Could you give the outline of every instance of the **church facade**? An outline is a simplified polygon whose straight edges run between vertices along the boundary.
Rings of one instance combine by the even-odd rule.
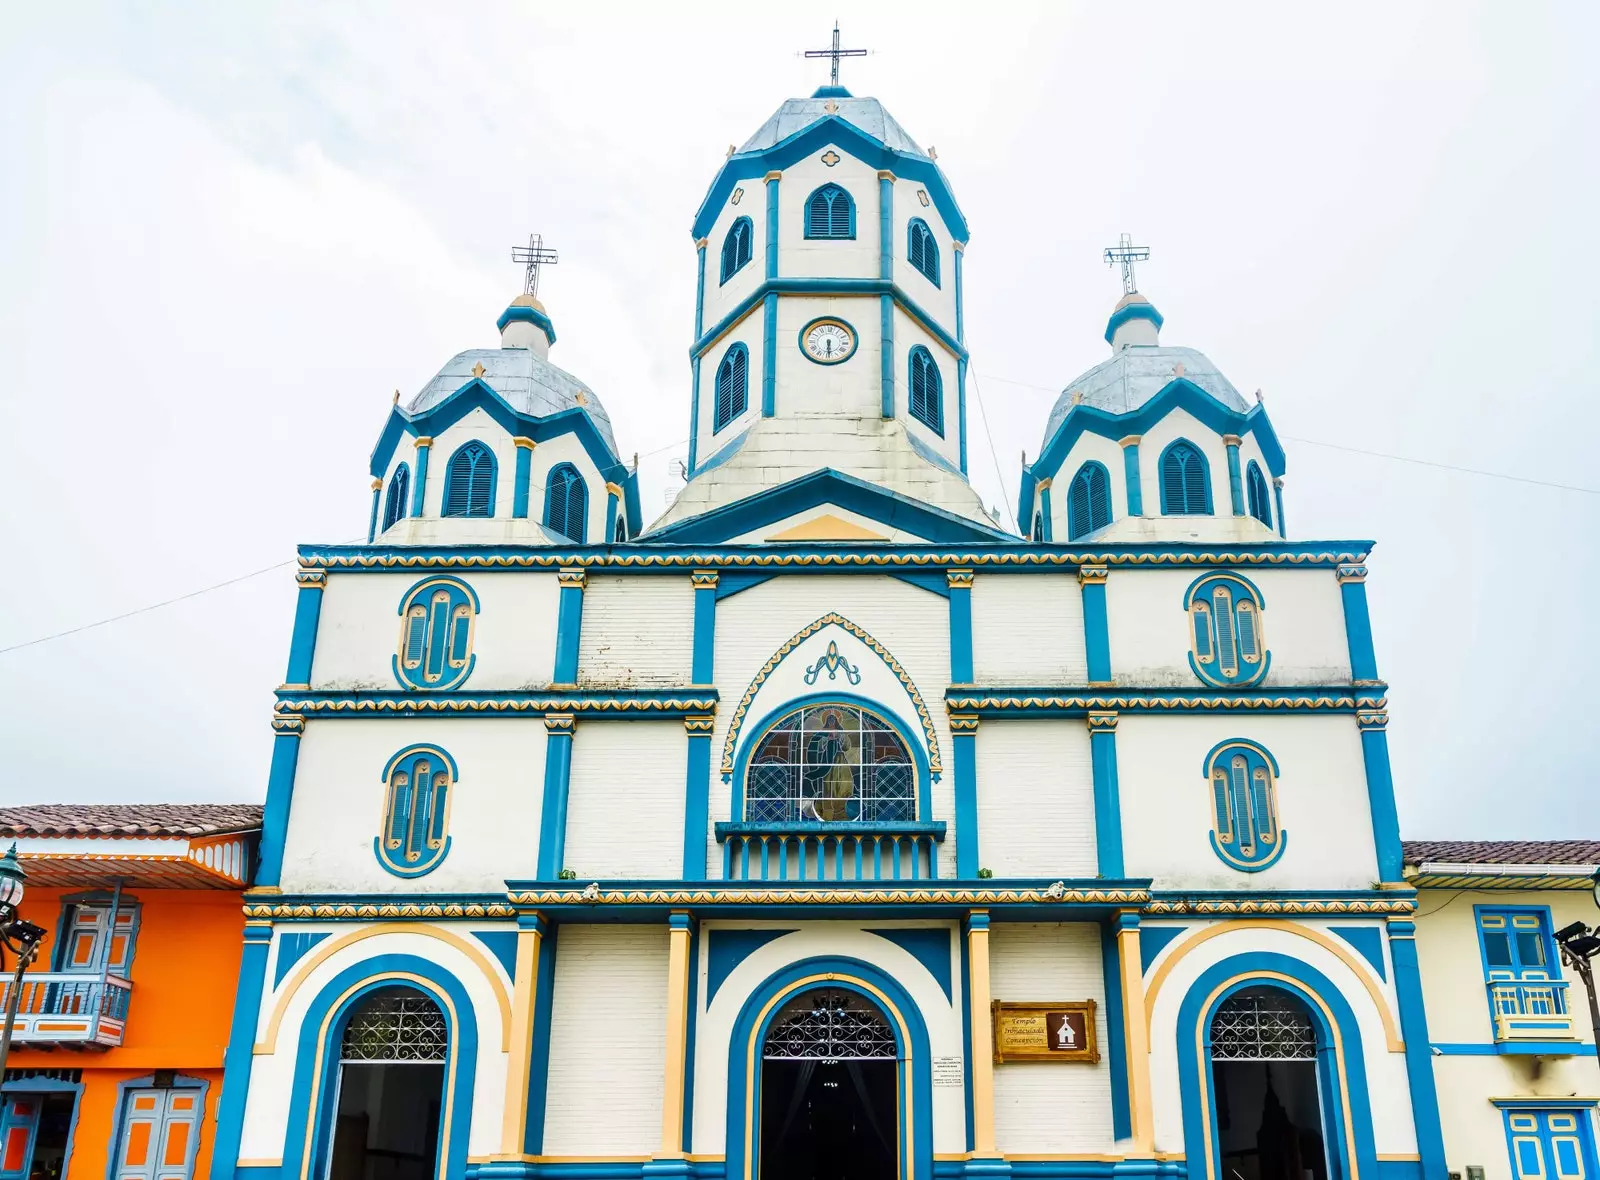
[[[556,328],[531,289],[499,316],[500,347],[464,351],[391,416],[371,456],[372,532],[365,546],[303,545],[288,671],[277,696],[268,801],[218,1125],[214,1176],[333,1177],[1100,1176],[1444,1178],[1444,1157],[1386,743],[1386,705],[1365,606],[1368,541],[1291,541],[1284,520],[1284,452],[1266,413],[1195,350],[1161,343],[1162,317],[1126,274],[1102,363],[1066,385],[1017,493],[1022,536],[993,519],[969,483],[963,271],[969,228],[941,166],[876,102],[833,85],[784,106],[720,167],[694,220],[696,276],[687,484],[652,522],[598,396],[550,361]]]

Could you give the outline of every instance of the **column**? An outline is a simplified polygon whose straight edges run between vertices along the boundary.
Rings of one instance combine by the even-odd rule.
[[[1050,491],[1053,480],[1047,476],[1036,484],[1039,494],[1039,508],[1042,518],[1042,534],[1033,540],[1048,544],[1052,539],[1052,523]]]
[[[1386,708],[1358,708],[1356,717],[1361,739],[1379,878],[1382,883],[1403,883],[1403,856],[1386,734],[1387,718]]]
[[[779,260],[779,184],[782,172],[772,171],[765,175],[767,201],[766,216],[765,279],[770,280],[778,278]]]
[[[1096,833],[1098,873],[1101,877],[1115,879],[1125,876],[1117,767],[1116,740],[1117,713],[1107,711],[1087,713],[1087,722],[1090,735]]]
[[[1127,505],[1127,515],[1132,516],[1143,516],[1141,477],[1140,472],[1139,445],[1142,439],[1141,435],[1131,435],[1118,440],[1123,450]]]
[[[880,279],[891,280],[893,276],[893,186],[896,178],[891,171],[878,171],[879,184]]]
[[[1112,678],[1106,594],[1108,566],[1082,566],[1077,573],[1080,584],[1085,634],[1087,674],[1090,686],[1111,686]]]
[[[895,414],[894,377],[895,368],[894,345],[893,297],[884,293],[880,298],[880,336],[881,342],[880,363],[881,416],[886,419],[893,418]]]
[[[956,832],[956,877],[963,880],[977,879],[979,868],[979,824],[976,794],[976,767],[975,742],[979,721],[978,714],[949,713],[949,722],[952,735]]]
[[[953,684],[965,685],[974,683],[974,657],[973,653],[971,597],[975,573],[970,569],[952,569],[947,571],[947,583],[949,591],[949,643],[951,655],[951,680]]]
[[[1278,530],[1280,537],[1286,539],[1286,526],[1284,517],[1283,494],[1283,477],[1275,477],[1273,481]]]
[[[414,517],[422,517],[424,507],[428,464],[433,438],[429,436],[418,436],[415,440],[414,484],[412,491],[412,503],[410,515]]]
[[[367,542],[370,546],[374,541],[377,529],[381,490],[383,485],[381,479],[375,478],[371,482],[372,502],[369,520],[369,532]]]
[[[691,416],[687,465],[687,476],[692,478],[697,469],[700,385],[701,357],[695,356],[692,363]]]
[[[762,416],[771,418],[775,415],[776,387],[775,383],[777,307],[778,297],[775,292],[769,292],[765,298],[763,330]]]
[[[1352,671],[1353,683],[1358,686],[1372,686],[1379,683],[1365,587],[1367,568],[1363,565],[1340,565],[1336,572],[1344,608],[1347,643]]]
[[[1229,434],[1222,437],[1227,450],[1227,459],[1231,504],[1234,516],[1242,516],[1246,513],[1243,493],[1239,450],[1242,440],[1238,435]]]
[[[705,284],[705,268],[708,239],[701,238],[695,242],[697,253],[697,288],[693,337],[697,342],[704,331],[703,318],[703,308]]]
[[[538,851],[537,878],[541,881],[558,880],[564,867],[564,846],[572,751],[575,728],[574,714],[546,714],[547,741]]]
[[[541,942],[548,929],[547,921],[541,913],[518,914],[518,924],[506,1090],[503,1108],[501,1153],[495,1158],[519,1162],[527,1149],[527,1137],[535,1014],[539,990],[539,965]]]
[[[304,729],[304,717],[298,714],[276,714],[271,721],[274,735],[268,783],[254,884],[258,888],[278,888],[301,740]]]
[[[1414,922],[1404,918],[1388,918],[1387,925],[1411,1098],[1422,1176],[1427,1180],[1443,1180],[1447,1172],[1435,1077],[1416,947]]]
[[[968,360],[964,357],[959,357],[957,363],[959,468],[964,477],[968,472],[968,451],[966,401],[965,390],[968,366]],[[959,254],[955,257],[960,258]]]
[[[714,716],[687,716],[684,720],[687,737],[685,824],[683,838],[683,876],[685,880],[706,880],[707,839]],[[715,570],[696,570],[691,575],[694,597],[694,615],[691,681],[696,686],[711,686],[714,682],[716,601],[719,573]]]
[[[1011,1171],[998,1150],[995,1138],[993,1036],[989,958],[989,913],[983,909],[969,912],[964,924],[967,941],[971,1058],[968,1064],[969,1085],[971,1089],[972,1129],[971,1155],[964,1170],[969,1174],[1006,1175]]]
[[[1122,982],[1123,1035],[1126,1054],[1126,1070],[1129,1100],[1129,1129],[1133,1144],[1132,1154],[1149,1157],[1154,1149],[1152,1092],[1149,1057],[1149,1032],[1146,1014],[1138,912],[1130,910],[1120,912],[1117,917],[1117,946]]]
[[[567,567],[558,570],[559,598],[556,646],[553,677],[553,685],[572,686],[577,680],[583,607],[583,594],[586,584],[586,575],[584,569]]]
[[[684,1117],[689,1066],[689,1045],[688,1040],[691,958],[692,914],[679,911],[669,914],[669,973],[667,991],[666,1049],[660,1147],[654,1159],[643,1168],[646,1176],[689,1175],[691,1170],[687,1158]]]
[[[524,519],[529,516],[529,496],[531,476],[531,460],[536,444],[533,439],[518,435],[511,440],[516,448],[513,499],[513,518]]]
[[[291,637],[291,646],[285,678],[285,688],[307,688],[310,682],[326,579],[326,570],[313,567],[302,567],[296,571],[295,579],[298,588],[295,615]]]
[[[230,1034],[224,1061],[224,1076],[217,1111],[217,1124],[211,1171],[214,1180],[232,1180],[239,1152],[245,1108],[252,1070],[255,1035],[273,931],[270,921],[246,921],[243,933],[244,940]]]
[[[956,341],[964,346],[964,298],[963,271],[965,243],[960,241],[952,241],[952,250],[954,276]]]
[[[623,490],[618,484],[609,481],[604,485],[607,493],[607,508],[604,539],[602,543],[607,544],[613,543],[615,536],[615,525],[622,504]]]

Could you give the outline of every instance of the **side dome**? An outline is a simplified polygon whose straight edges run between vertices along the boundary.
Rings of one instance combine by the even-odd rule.
[[[488,385],[514,412],[541,419],[572,409],[583,411],[596,427],[614,459],[619,454],[610,417],[597,395],[582,381],[524,348],[469,349],[451,359],[406,407],[409,415],[425,414],[476,378]]]
[[[1132,345],[1079,376],[1061,392],[1047,420],[1040,449],[1047,445],[1073,408],[1081,404],[1119,415],[1138,410],[1179,377],[1197,386],[1231,410],[1246,414],[1252,407],[1205,354],[1188,347],[1152,345]]]

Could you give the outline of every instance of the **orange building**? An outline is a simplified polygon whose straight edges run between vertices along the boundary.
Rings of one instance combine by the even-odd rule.
[[[208,1175],[242,944],[242,892],[248,881],[262,817],[257,805],[58,805],[0,808],[0,841],[15,841],[28,880],[19,916],[48,930],[36,960],[24,976],[12,1046],[0,1091],[0,1180],[200,1180]],[[8,957],[0,999],[8,993],[14,961]]]

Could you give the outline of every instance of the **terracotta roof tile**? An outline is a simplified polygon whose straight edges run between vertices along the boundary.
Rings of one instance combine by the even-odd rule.
[[[1403,841],[1404,861],[1415,866],[1427,861],[1458,864],[1550,865],[1564,864],[1585,865],[1600,864],[1600,840],[1565,840],[1558,841]]]
[[[0,808],[0,837],[50,836],[201,837],[260,828],[263,809],[260,804],[193,804],[47,804]]]

